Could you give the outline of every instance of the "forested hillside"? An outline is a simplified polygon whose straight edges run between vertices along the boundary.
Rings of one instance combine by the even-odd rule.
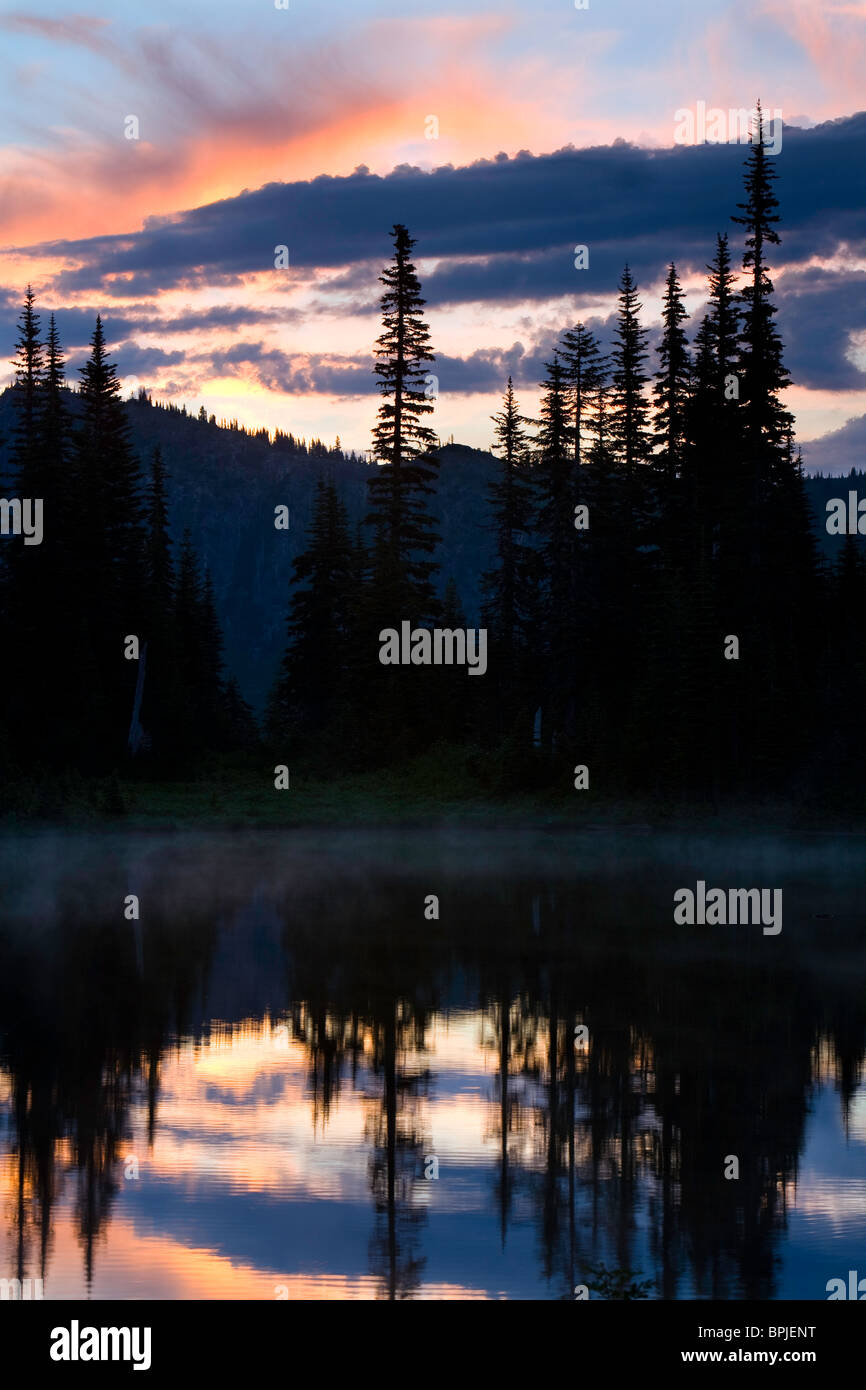
[[[253,708],[262,712],[284,646],[286,609],[293,561],[303,549],[312,517],[317,479],[322,476],[334,479],[353,526],[361,522],[367,507],[366,487],[371,465],[363,459],[328,448],[312,453],[288,435],[271,442],[267,432],[254,434],[202,421],[199,417],[132,399],[124,404],[134,449],[144,463],[158,444],[166,466],[170,530],[178,541],[187,526],[197,549],[211,569],[219,616],[223,624],[227,664]],[[481,605],[481,575],[492,563],[493,543],[490,489],[497,467],[495,456],[456,444],[442,447],[438,487],[430,505],[442,537],[442,572],[454,578],[468,622],[477,623]],[[835,558],[836,548],[824,525],[826,501],[855,487],[866,497],[865,474],[855,471],[850,479],[805,477],[817,542],[828,560]],[[0,397],[0,466],[8,479],[9,446],[14,424],[13,392],[7,388]],[[281,503],[290,507],[289,530],[274,530],[274,508]],[[69,392],[70,410],[75,410],[75,396]]]
[[[313,511],[317,478],[334,479],[354,527],[366,515],[366,489],[371,467],[365,460],[322,446],[312,452],[290,436],[278,436],[272,445],[266,432],[253,434],[211,423],[179,411],[131,399],[124,404],[132,445],[145,471],[155,447],[160,447],[166,472],[170,532],[177,544],[188,526],[196,551],[211,570],[218,613],[224,630],[226,663],[252,707],[261,711],[283,650],[292,562],[304,548]],[[480,603],[480,577],[492,557],[488,492],[496,465],[492,455],[456,445],[443,447],[439,487],[432,504],[443,540],[442,574],[453,577],[468,615],[477,617]],[[0,465],[5,479],[3,495],[11,495],[10,444],[16,424],[12,389],[0,394]],[[290,508],[289,530],[274,529],[274,508],[282,503]],[[78,398],[70,391],[66,400],[74,416]]]

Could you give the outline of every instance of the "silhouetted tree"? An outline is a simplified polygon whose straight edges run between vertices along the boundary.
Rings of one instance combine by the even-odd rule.
[[[757,128],[752,134],[745,184],[746,201],[739,205],[742,215],[733,218],[746,232],[743,266],[750,279],[741,292],[743,315],[740,354],[743,383],[742,392],[746,450],[756,474],[759,501],[762,491],[775,476],[773,461],[781,457],[792,418],[778,398],[791,381],[783,362],[781,341],[775,322],[776,308],[766,260],[767,248],[781,243],[776,227],[779,221],[778,204],[773,188],[776,175],[765,146],[761,105],[757,103]]]
[[[565,331],[559,351],[571,399],[574,464],[579,468],[587,451],[587,437],[591,426],[593,405],[605,374],[605,362],[595,337],[581,322],[573,329]],[[579,489],[579,473],[576,480]]]
[[[288,643],[270,703],[269,724],[273,739],[290,739],[292,748],[330,728],[341,708],[349,699],[348,676],[354,593],[353,551],[346,511],[333,482],[319,478],[307,547],[293,563],[293,584],[288,626]]]
[[[484,604],[483,616],[494,652],[495,716],[501,732],[509,730],[525,695],[528,656],[536,613],[537,556],[530,542],[533,516],[533,487],[526,416],[521,416],[509,376],[502,409],[493,418],[500,465],[498,475],[490,486],[491,524],[495,531],[495,566],[482,576]]]
[[[619,305],[612,352],[612,407],[610,425],[611,442],[626,476],[630,478],[636,467],[647,460],[650,449],[648,422],[649,406],[645,393],[649,378],[646,371],[648,332],[640,326],[639,315],[642,307],[637,297],[637,286],[627,264],[619,283]]]
[[[660,367],[654,380],[656,453],[654,461],[663,498],[669,497],[681,474],[686,428],[686,416],[691,376],[688,343],[682,325],[688,317],[674,262],[669,267],[662,307],[662,336],[658,351]]]
[[[431,558],[438,543],[427,501],[432,493],[438,466],[434,433],[425,420],[434,408],[427,380],[429,363],[434,360],[422,311],[425,302],[410,254],[415,243],[404,226],[398,223],[393,227],[394,257],[379,279],[386,288],[381,298],[383,332],[376,341],[374,369],[382,398],[373,435],[374,453],[380,465],[369,481],[370,520],[377,533],[375,565],[382,567],[378,588],[386,598],[394,621],[408,619],[418,622],[435,615],[436,602],[431,580],[436,566]]]

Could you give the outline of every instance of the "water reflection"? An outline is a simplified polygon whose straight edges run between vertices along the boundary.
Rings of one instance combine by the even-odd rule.
[[[634,1269],[658,1298],[825,1297],[825,1282],[855,1266],[866,1236],[866,1013],[858,851],[789,844],[678,841],[667,837],[297,834],[30,838],[0,842],[0,1278],[43,1279],[46,1297],[262,1298],[571,1297],[592,1268]],[[785,932],[771,939],[752,928],[683,928],[672,925],[672,891],[702,869],[717,882],[785,884]],[[139,896],[140,921],[124,919],[127,895]],[[425,897],[439,896],[439,920],[424,918]],[[724,1179],[727,1156],[739,1158],[739,1180]]]

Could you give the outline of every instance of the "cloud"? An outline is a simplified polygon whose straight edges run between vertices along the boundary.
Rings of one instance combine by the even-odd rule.
[[[364,325],[342,346],[343,321],[360,314],[374,320],[392,223],[405,222],[417,240],[415,254],[439,352],[434,368],[443,396],[499,392],[508,374],[523,388],[539,383],[559,328],[570,318],[593,318],[603,342],[609,337],[611,304],[624,261],[630,262],[645,302],[645,321],[658,311],[647,299],[673,257],[700,318],[695,288],[703,285],[717,230],[729,229],[735,264],[742,251],[742,230],[729,222],[741,195],[746,149],[732,145],[645,150],[621,141],[611,146],[475,160],[466,166],[426,172],[409,165],[379,176],[362,167],[350,175],[270,184],[184,212],[152,217],[139,232],[38,243],[16,253],[53,267],[39,288],[55,303],[70,295],[92,307],[58,311],[61,333],[86,342],[97,306],[107,313],[108,332],[142,353],[153,349],[146,336],[186,334],[191,348],[183,357],[151,355],[124,372],[184,364],[200,391],[216,376],[236,377],[262,392],[358,399],[374,392]],[[783,243],[770,256],[780,307],[779,323],[794,381],[805,390],[844,393],[864,389],[864,376],[851,356],[851,344],[866,324],[866,178],[866,114],[802,130],[789,128],[776,163]],[[272,269],[276,244],[289,245],[291,271]],[[296,352],[288,352],[278,330],[289,324],[299,329]],[[574,270],[574,247],[589,246],[590,269]],[[450,310],[459,309],[460,332],[449,342]],[[229,303],[201,304],[216,287]],[[491,323],[488,342],[478,338],[487,313]],[[184,371],[173,371],[174,386],[183,390]],[[480,319],[464,310],[479,305]],[[320,350],[333,341],[338,353]]]
[[[793,379],[797,384],[808,388],[835,391],[866,389],[866,375],[849,357],[852,335],[866,328],[866,271],[831,271],[816,266],[809,269],[786,274],[781,283],[779,302],[786,346],[786,360]]]
[[[866,415],[849,419],[844,426],[802,446],[804,461],[809,470],[833,474],[847,474],[853,466],[861,470],[866,468]]]
[[[115,62],[120,61],[120,51],[115,43],[110,40],[106,31],[110,28],[110,21],[103,17],[80,14],[59,18],[40,16],[14,10],[0,16],[0,27],[8,31],[34,35],[60,44],[83,47]]]
[[[238,342],[227,348],[185,359],[190,363],[206,363],[217,375],[246,376],[269,391],[349,397],[378,395],[378,384],[373,374],[371,355],[341,356],[315,353],[293,354],[252,342]],[[436,395],[440,398],[456,395],[501,393],[510,374],[516,387],[533,388],[543,379],[549,352],[538,345],[528,348],[517,342],[508,347],[479,349],[465,356],[438,353],[429,370],[438,384]],[[116,350],[122,356],[125,344]]]
[[[458,303],[474,299],[539,298],[613,287],[626,258],[640,277],[657,276],[672,255],[684,269],[702,270],[711,253],[716,231],[727,229],[741,194],[744,148],[726,145],[647,150],[621,145],[478,161],[461,169],[441,168],[432,173],[403,168],[383,177],[359,170],[352,175],[266,186],[168,218],[154,219],[138,233],[38,243],[30,253],[62,259],[69,267],[58,282],[58,289],[79,290],[87,286],[130,298],[174,285],[217,284],[272,269],[275,244],[287,244],[293,268],[347,268],[327,292],[356,292],[391,250],[387,232],[395,221],[405,222],[418,241],[415,256],[440,263],[424,277],[430,303]],[[834,255],[843,245],[849,255],[866,255],[866,114],[809,130],[789,129],[777,164],[779,197],[782,204],[784,247],[773,259],[790,263]],[[574,271],[573,248],[580,243],[590,247],[590,271]]]
[[[425,146],[425,110],[439,111],[443,125],[442,148],[517,134],[523,112],[518,93],[503,94],[487,65],[486,44],[513,21],[506,15],[354,17],[323,34],[317,25],[308,32],[279,12],[265,7],[231,34],[226,17],[216,16],[214,25],[133,27],[80,15],[57,20],[18,12],[0,17],[0,27],[31,40],[39,52],[59,50],[34,91],[34,66],[16,116],[23,138],[0,152],[5,195],[0,212],[5,241],[35,239],[61,224],[81,235],[139,225],[148,214],[199,205],[267,181],[284,168],[298,178],[328,168],[351,168],[363,151],[395,151],[404,144]],[[126,112],[138,117],[140,139],[124,138]],[[32,105],[41,111],[38,123],[26,119]]]
[[[157,347],[142,347],[133,342],[121,342],[112,352],[112,357],[116,357],[124,376],[152,373],[165,367],[183,362],[186,356],[181,350],[167,351]]]

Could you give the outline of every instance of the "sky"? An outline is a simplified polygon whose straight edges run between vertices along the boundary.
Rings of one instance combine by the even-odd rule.
[[[39,5],[0,11],[0,355],[11,357],[22,288],[32,281],[42,311],[55,310],[74,379],[99,311],[126,391],[145,385],[158,398],[246,423],[368,448],[377,405],[370,358],[377,331],[378,277],[391,252],[390,227],[403,221],[412,232],[437,362],[436,431],[483,448],[509,372],[527,414],[537,408],[537,385],[561,331],[582,319],[608,339],[621,266],[628,260],[639,284],[646,323],[657,330],[664,274],[674,258],[698,323],[716,234],[727,230],[739,258],[741,234],[729,221],[742,195],[743,143],[683,143],[680,111],[750,109],[757,98],[784,122],[775,167],[784,238],[771,259],[799,436],[816,465],[831,454],[862,466],[866,423],[866,2],[637,0],[543,0],[527,4],[427,1],[208,0]],[[589,268],[575,269],[575,246],[588,246]],[[287,247],[288,266],[274,267],[279,246]]]

